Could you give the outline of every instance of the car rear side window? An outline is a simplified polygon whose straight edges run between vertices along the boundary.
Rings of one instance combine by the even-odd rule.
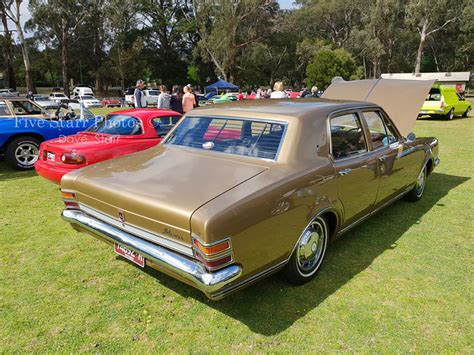
[[[441,93],[439,88],[432,88],[427,96],[426,101],[441,101]]]
[[[11,114],[11,113],[5,101],[0,101],[0,116],[10,116]]]
[[[171,129],[176,123],[179,120],[180,116],[163,116],[159,117],[153,118],[152,123],[159,137],[164,137]]]
[[[337,160],[351,157],[367,152],[367,146],[361,124],[359,118],[355,113],[351,113],[335,117],[330,120],[331,136],[331,148],[333,157]]]
[[[236,155],[267,159],[276,160],[278,152],[283,140],[283,134],[286,127],[286,123],[245,119],[232,119],[213,117],[186,117],[166,140],[166,144],[183,146],[206,150],[226,153]]]

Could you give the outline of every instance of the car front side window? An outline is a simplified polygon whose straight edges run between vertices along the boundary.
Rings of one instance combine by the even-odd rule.
[[[347,158],[355,156],[359,154],[367,152],[367,146],[361,124],[358,117],[355,113],[351,113],[335,117],[330,120],[331,136],[331,152],[335,160]]]
[[[363,113],[363,114],[369,130],[370,134],[370,139],[372,143],[373,149],[377,149],[381,147],[387,146],[397,141],[396,136],[391,128],[388,123],[384,120],[382,115],[380,111],[367,111]]]

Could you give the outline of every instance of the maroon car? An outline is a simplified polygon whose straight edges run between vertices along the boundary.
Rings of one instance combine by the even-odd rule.
[[[119,99],[111,98],[103,98],[101,101],[102,107],[121,107],[121,102]]]

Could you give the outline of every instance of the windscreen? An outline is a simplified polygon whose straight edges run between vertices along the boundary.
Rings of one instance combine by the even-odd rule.
[[[286,127],[286,123],[245,119],[230,119],[207,117],[186,117],[171,134],[166,141],[166,144],[190,147],[197,149],[219,152],[243,156],[276,160],[278,152],[283,140],[283,135]]]
[[[132,116],[126,115],[116,114],[118,115],[111,115],[107,116],[104,120],[98,122],[87,130],[90,132],[93,132],[105,134],[122,135],[134,135],[141,134],[142,132],[140,120]]]

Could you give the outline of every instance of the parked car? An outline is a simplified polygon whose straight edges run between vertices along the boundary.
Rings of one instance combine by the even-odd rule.
[[[157,106],[158,102],[158,96],[160,95],[160,91],[156,89],[146,89],[142,91],[144,93],[147,105],[147,107],[153,106]]]
[[[94,93],[91,87],[87,86],[75,86],[72,93],[72,97],[74,98],[82,96],[94,96]]]
[[[84,231],[114,245],[114,251],[140,266],[147,265],[162,271],[201,290],[211,299],[219,299],[279,270],[290,283],[302,284],[312,279],[320,268],[326,254],[328,243],[383,207],[402,197],[414,202],[422,197],[428,177],[438,163],[438,141],[434,138],[417,138],[406,130],[415,123],[419,108],[432,83],[387,80],[389,84],[374,80],[333,84],[326,90],[331,98],[368,97],[376,103],[333,100],[258,100],[210,106],[190,111],[156,147],[78,170],[64,176],[60,185],[66,208],[61,215],[77,230]],[[385,111],[377,102],[384,102]]]
[[[237,95],[233,93],[227,93],[223,95],[217,95],[212,97],[209,101],[213,102],[214,103],[226,103],[238,100]]]
[[[34,95],[32,100],[44,109],[57,108],[58,104],[56,101],[51,100],[45,96],[41,95]]]
[[[102,107],[121,107],[121,102],[119,99],[111,98],[103,98],[101,101]]]
[[[125,105],[130,107],[134,107],[134,88],[129,88],[125,90],[125,95],[124,97]]]
[[[63,175],[77,169],[106,160],[147,149],[159,143],[162,139],[180,118],[180,114],[171,110],[155,109],[127,109],[111,113],[103,120],[98,122],[83,132],[70,136],[43,142],[40,148],[40,157],[35,166],[37,173],[43,177],[59,184]]]
[[[472,107],[472,103],[466,100],[458,94],[455,88],[447,86],[435,85],[429,92],[423,105],[419,113],[419,116],[428,115],[432,117],[443,117],[451,121],[456,116],[468,117]]]
[[[49,99],[52,101],[54,101],[57,103],[63,103],[70,99],[63,93],[61,92],[53,92],[49,95]]]
[[[14,97],[19,96],[18,90],[17,92],[16,90],[9,88],[5,88],[7,89],[0,89],[0,97]]]
[[[94,97],[89,95],[85,95],[83,96],[77,96],[76,99],[87,108],[98,108],[102,107],[102,105],[101,101],[100,101]]]
[[[89,127],[95,120],[94,116],[88,110],[83,110],[82,114],[63,107],[56,108],[53,112],[49,113],[37,104],[25,98],[0,98],[0,154],[4,155],[7,163],[14,168],[20,170],[30,169],[34,167],[35,162],[38,160],[40,143],[43,141],[63,136],[74,134]]]

